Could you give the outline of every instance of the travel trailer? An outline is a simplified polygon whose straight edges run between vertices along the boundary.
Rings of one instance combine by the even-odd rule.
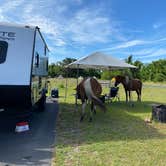
[[[48,62],[48,53],[49,51],[46,43],[38,27],[25,26],[4,24],[0,24],[0,111],[9,111],[16,110],[17,113],[21,113],[21,110],[31,110],[32,106],[36,105],[39,109],[43,109],[46,99],[47,88]]]

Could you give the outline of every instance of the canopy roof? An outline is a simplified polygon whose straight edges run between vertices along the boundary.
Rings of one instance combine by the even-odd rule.
[[[74,62],[69,64],[67,67],[70,68],[88,68],[105,69],[115,69],[132,68],[136,68],[136,66],[131,65],[123,61],[113,57],[109,55],[107,55],[101,52],[97,52],[93,53],[85,57],[81,58]]]

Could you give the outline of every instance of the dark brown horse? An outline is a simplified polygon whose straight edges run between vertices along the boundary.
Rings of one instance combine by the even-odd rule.
[[[80,82],[76,88],[76,94],[78,99],[81,99],[82,105],[82,112],[80,120],[81,122],[84,118],[85,114],[85,108],[87,100],[91,101],[90,119],[89,121],[92,121],[92,112],[96,113],[94,106],[94,105],[98,105],[101,109],[105,111],[106,109],[104,105],[100,99],[99,98],[102,92],[102,88],[100,84],[96,79],[92,78],[86,78],[84,79]]]
[[[116,86],[121,83],[122,83],[125,90],[126,98],[126,102],[128,102],[128,94],[129,96],[129,101],[131,97],[131,91],[136,91],[138,97],[138,101],[141,101],[141,96],[142,86],[142,82],[138,79],[129,79],[129,77],[121,76],[119,75],[115,77],[115,86]]]

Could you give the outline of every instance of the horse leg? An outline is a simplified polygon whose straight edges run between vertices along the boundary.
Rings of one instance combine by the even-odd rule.
[[[141,87],[139,90],[139,101],[141,101]]]
[[[89,122],[92,122],[92,116],[94,109],[94,103],[92,101],[91,103],[90,116]]]
[[[94,105],[93,113],[96,114],[96,105]]]
[[[81,123],[83,120],[85,115],[85,111],[86,101],[83,101],[82,104],[82,111],[80,121]]]
[[[131,95],[132,92],[129,90],[129,101],[132,108],[134,106],[133,99]]]
[[[126,104],[128,101],[128,94],[127,90],[125,90],[126,98]]]
[[[128,93],[129,91],[129,103],[131,100],[131,91],[129,89]]]
[[[141,90],[139,89],[137,90],[136,90],[138,97],[138,101],[141,101]]]
[[[140,101],[140,95],[139,90],[136,90],[137,96],[137,101]]]

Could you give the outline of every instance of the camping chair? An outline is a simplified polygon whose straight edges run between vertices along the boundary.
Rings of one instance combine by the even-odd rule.
[[[119,92],[118,94],[119,88],[120,87],[110,87],[110,89],[109,94],[106,95],[106,99],[109,99],[107,100],[112,102],[114,100],[115,101],[116,100],[120,101]]]

